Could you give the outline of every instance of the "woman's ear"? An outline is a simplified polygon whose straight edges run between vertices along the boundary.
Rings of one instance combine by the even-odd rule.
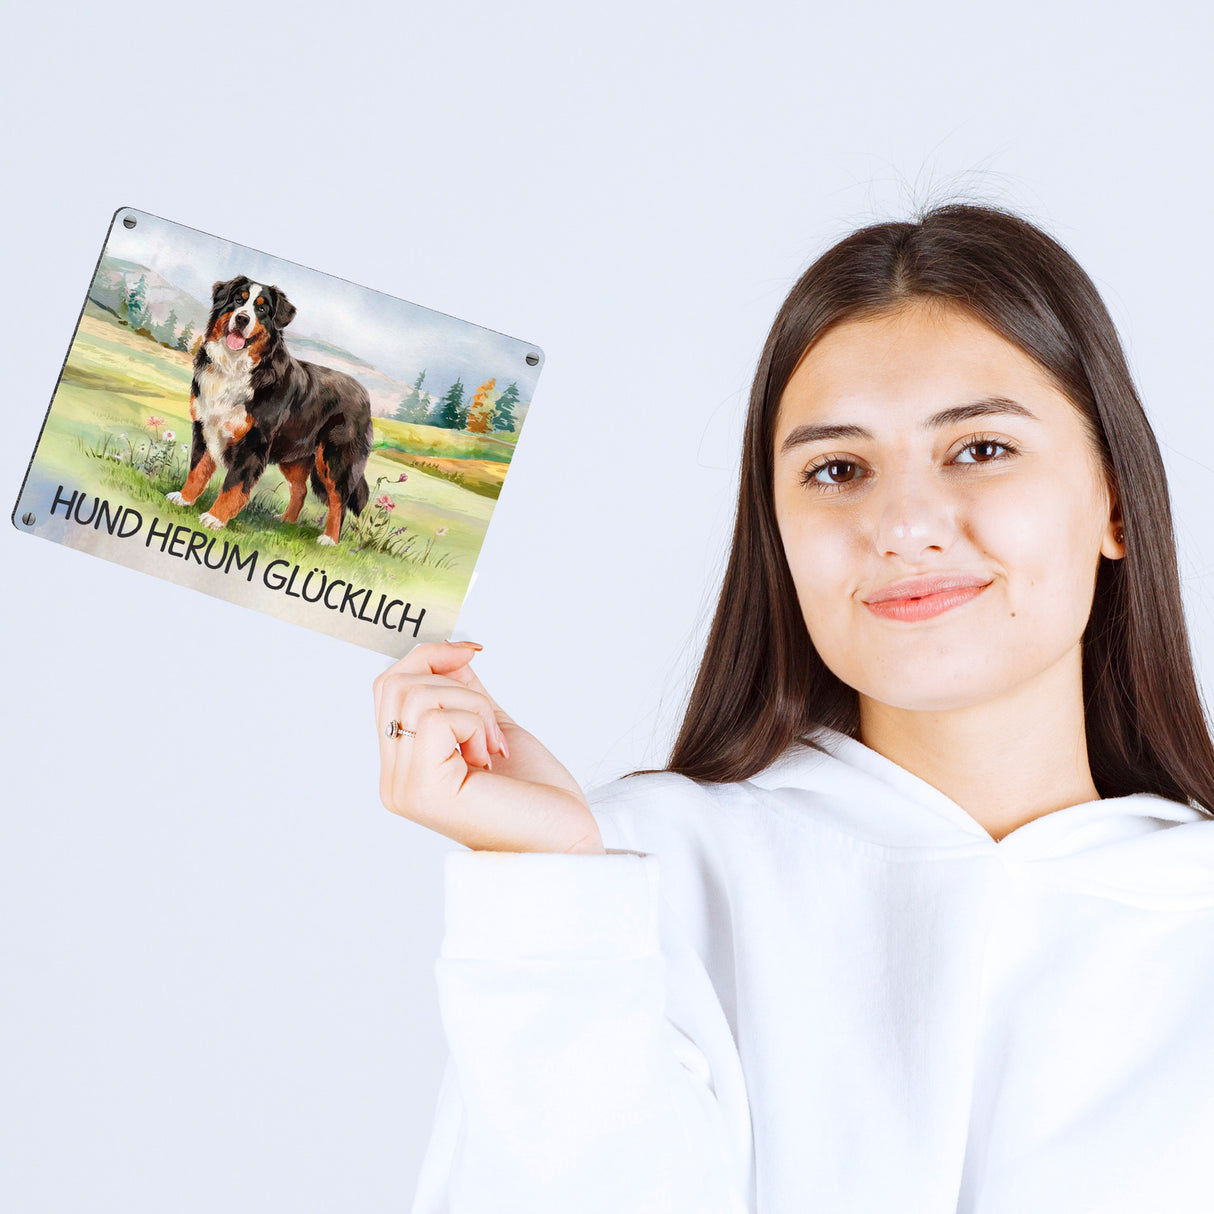
[[[1101,554],[1112,559],[1123,559],[1126,553],[1125,534],[1124,522],[1121,509],[1120,502],[1116,501],[1110,514],[1109,521],[1105,529],[1105,535],[1102,543]]]

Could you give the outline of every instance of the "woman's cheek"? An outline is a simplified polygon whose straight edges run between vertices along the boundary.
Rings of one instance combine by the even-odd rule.
[[[1029,575],[1035,578],[1043,558],[1057,551],[1058,503],[1025,485],[1014,485],[1009,481],[1002,485],[989,485],[986,492],[976,493],[959,504],[958,532],[954,545],[956,552],[944,554],[943,566],[957,566],[993,575],[1004,573],[1010,577]]]
[[[1021,625],[1014,634],[1035,648],[1048,652],[1069,644],[1076,625],[1082,631],[1090,606],[1090,594],[1085,596],[1085,563],[1081,549],[1088,523],[1076,498],[1058,491],[1057,483],[1023,480],[1005,493],[989,495],[974,516],[974,544],[994,572],[1001,576],[1006,611]]]
[[[862,573],[855,568],[855,552],[847,537],[820,525],[801,527],[789,554],[789,565],[802,613],[814,639],[846,624],[846,616],[858,603],[852,592],[862,579]]]

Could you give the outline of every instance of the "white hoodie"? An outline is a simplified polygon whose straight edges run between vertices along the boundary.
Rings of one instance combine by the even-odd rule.
[[[446,856],[446,934],[435,972],[450,1055],[412,1214],[786,1214],[1210,1214],[1214,1209],[1214,820],[1205,811],[1146,793],[1100,800],[1047,813],[996,841],[974,818],[934,787],[852,738],[822,730],[824,752],[798,745],[749,782],[713,786],[668,773],[620,779],[590,794],[607,856],[453,851]]]

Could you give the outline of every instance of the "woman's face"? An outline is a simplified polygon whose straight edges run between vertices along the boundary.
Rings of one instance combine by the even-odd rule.
[[[838,325],[817,341],[798,366],[781,398],[775,429],[774,500],[783,545],[810,638],[830,670],[862,696],[903,709],[944,710],[980,704],[1015,689],[1076,652],[1090,614],[1099,556],[1121,557],[1114,500],[1082,427],[1081,415],[1032,359],[968,313],[953,306],[916,302],[891,313]],[[866,602],[893,583],[922,575],[949,575],[982,587],[876,610]],[[815,435],[814,428],[830,426],[835,433]]]

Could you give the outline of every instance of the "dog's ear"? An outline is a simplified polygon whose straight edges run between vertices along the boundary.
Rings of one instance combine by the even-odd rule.
[[[219,305],[221,301],[225,298],[236,285],[243,281],[248,281],[242,275],[227,281],[218,281],[213,284],[213,292],[212,299],[213,305]]]
[[[292,305],[283,292],[276,287],[271,287],[275,299],[274,322],[276,327],[280,329],[288,325],[296,314],[296,308]]]

